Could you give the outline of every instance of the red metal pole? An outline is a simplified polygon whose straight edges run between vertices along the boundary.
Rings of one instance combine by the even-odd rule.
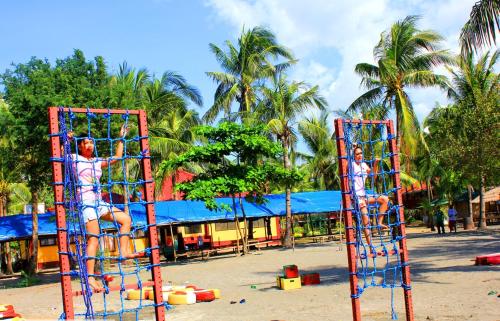
[[[335,129],[337,141],[337,151],[339,158],[339,173],[341,185],[343,207],[345,215],[345,227],[349,274],[351,295],[353,321],[361,321],[360,302],[358,295],[358,281],[356,267],[356,258],[355,239],[353,231],[353,226],[351,204],[351,196],[347,192],[349,191],[348,170],[348,165],[346,148],[344,138],[343,119],[335,119]]]
[[[154,203],[154,189],[150,160],[147,156],[150,155],[148,138],[147,117],[145,111],[141,110],[139,112],[139,126],[140,144],[141,151],[145,157],[141,161],[142,165],[143,179],[146,181],[145,186],[145,195],[147,219],[149,235],[149,239],[151,250],[150,262],[152,265],[152,275],[154,286],[153,286],[156,317],[156,321],[165,321],[165,307],[159,304],[163,304],[162,289],[162,282],[160,266],[160,255],[158,245],[158,237],[157,233]]]
[[[70,111],[76,113],[83,113],[90,112],[96,114],[121,114],[138,115],[140,114],[140,110],[130,110],[110,109],[106,109],[88,108],[90,109],[84,108],[72,108],[64,107],[63,110],[64,112],[68,112]],[[55,107],[53,108],[57,108],[59,107]]]
[[[60,162],[56,161],[52,161],[52,165],[54,188],[53,186],[55,205],[57,232],[59,256],[59,262],[61,277],[63,307],[66,319],[74,319],[74,310],[70,274],[69,276],[70,268],[68,250],[66,216],[65,209],[63,204],[64,198],[64,192],[62,166]],[[60,136],[55,136],[59,131],[58,107],[49,107],[49,132],[51,135],[51,154],[52,158],[61,158]]]
[[[400,177],[400,167],[398,149],[396,143],[396,133],[395,133],[392,120],[390,120],[388,125],[389,145],[389,150],[391,154],[390,158],[392,167],[394,171],[393,181],[394,187],[396,190],[396,201],[399,209],[397,214],[401,223],[399,227],[401,238],[399,242],[400,248],[400,254],[402,265],[402,272],[404,287],[404,295],[406,311],[406,321],[414,321],[411,289],[410,270],[408,263],[408,253],[406,243],[406,235],[404,213],[403,207],[401,186]]]

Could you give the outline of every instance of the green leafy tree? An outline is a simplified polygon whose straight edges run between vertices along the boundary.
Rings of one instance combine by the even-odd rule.
[[[480,215],[479,228],[486,227],[485,215],[484,210],[485,206],[483,198],[486,186],[498,184],[499,171],[500,167],[498,149],[500,118],[498,110],[499,96],[498,91],[499,85],[499,75],[493,71],[499,55],[497,50],[494,54],[486,53],[475,62],[471,54],[466,57],[458,57],[457,67],[451,70],[453,77],[453,86],[449,91],[449,95],[455,104],[442,107],[436,107],[427,118],[426,123],[432,138],[429,142],[429,146],[441,164],[444,164],[459,175],[468,184],[475,186],[480,192]]]
[[[270,31],[261,27],[255,27],[250,30],[243,30],[236,45],[226,40],[227,52],[211,42],[210,49],[225,72],[207,72],[208,76],[218,84],[214,97],[214,103],[203,116],[203,120],[208,123],[214,121],[222,111],[225,118],[234,120],[238,118],[251,118],[250,113],[254,110],[257,100],[259,86],[264,80],[272,77],[275,72],[284,70],[294,63],[292,53],[284,47],[279,45],[274,34]],[[240,105],[236,113],[231,109],[234,101]],[[286,58],[284,62],[273,64],[280,58]]]
[[[98,56],[92,61],[87,61],[80,50],[76,50],[71,57],[57,60],[53,67],[47,60],[32,58],[28,63],[15,65],[13,70],[8,70],[1,76],[5,87],[5,99],[15,120],[9,128],[9,133],[12,137],[13,143],[12,151],[16,162],[24,176],[32,194],[32,201],[35,205],[40,199],[40,195],[51,182],[49,156],[47,107],[60,105],[79,106],[101,106],[106,98],[108,78],[103,58]],[[36,273],[37,267],[36,261],[38,249],[38,220],[36,206],[33,206],[33,251],[30,260],[30,273]]]
[[[0,153],[2,156],[0,159],[0,217],[8,215],[9,200],[13,192],[13,185],[16,180],[20,179],[19,172],[15,170],[16,166],[12,152],[12,142],[8,133],[8,127],[14,120],[12,114],[9,112],[7,104],[0,97]],[[0,263],[4,261],[6,262],[6,266],[5,271],[7,275],[13,274],[12,259],[10,248],[10,242],[4,242],[0,247],[1,252],[0,259]],[[0,269],[0,275],[2,272]]]
[[[486,45],[491,46],[492,42],[496,45],[496,34],[500,28],[499,16],[500,10],[500,2],[497,0],[483,0],[475,3],[471,10],[470,17],[462,29],[460,36],[460,41],[462,54],[465,58],[469,54],[471,54],[473,50],[477,50]]]
[[[405,155],[414,155],[418,146],[419,134],[419,125],[408,92],[408,88],[423,88],[435,86],[448,89],[447,77],[433,73],[432,68],[444,63],[451,63],[453,60],[446,50],[439,50],[439,45],[443,38],[437,33],[431,30],[419,30],[417,26],[418,16],[409,16],[393,24],[390,30],[382,33],[380,41],[374,48],[374,57],[377,64],[361,63],[356,65],[355,72],[362,77],[361,85],[369,91],[359,97],[348,107],[348,111],[363,111],[375,108],[382,108],[381,115],[388,115],[390,111],[395,111],[397,124],[397,146]]]
[[[225,122],[216,127],[203,126],[196,129],[197,134],[206,138],[206,144],[201,146],[194,146],[175,160],[163,162],[160,168],[160,176],[165,171],[192,163],[202,164],[207,168],[205,172],[198,175],[192,181],[178,184],[177,189],[185,193],[185,199],[204,201],[207,208],[211,210],[221,210],[234,211],[236,225],[246,250],[246,229],[242,233],[239,227],[236,199],[238,199],[244,222],[246,217],[242,200],[242,194],[246,194],[249,201],[260,203],[264,203],[263,192],[267,183],[274,182],[289,186],[303,178],[296,170],[289,170],[264,160],[280,157],[283,149],[278,144],[274,143],[266,136],[266,132],[263,126],[248,126]],[[228,194],[233,200],[232,206],[217,203],[215,198]]]

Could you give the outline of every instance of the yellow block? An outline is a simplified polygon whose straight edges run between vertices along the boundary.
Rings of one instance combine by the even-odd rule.
[[[145,287],[141,289],[132,289],[127,291],[127,299],[130,300],[140,300],[140,299],[144,300],[148,299],[148,293],[153,291],[153,288],[151,287]]]
[[[296,278],[287,278],[289,279],[284,278],[280,278],[280,287],[282,290],[286,290],[297,289],[301,288],[301,281],[300,277]]]

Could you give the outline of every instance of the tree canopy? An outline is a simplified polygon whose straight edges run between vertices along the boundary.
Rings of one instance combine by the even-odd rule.
[[[199,146],[193,146],[190,150],[171,161],[164,161],[160,167],[160,173],[194,162],[204,166],[206,170],[189,182],[179,184],[176,188],[185,193],[185,199],[204,201],[208,209],[215,210],[221,209],[232,210],[223,204],[221,208],[215,201],[216,197],[226,195],[235,197],[243,193],[249,195],[249,198],[256,202],[262,202],[266,184],[270,182],[285,184],[290,184],[301,179],[301,174],[293,170],[287,170],[270,162],[265,159],[278,157],[282,152],[281,146],[269,140],[264,126],[254,126],[250,127],[228,122],[223,122],[218,127],[202,126],[196,129],[196,133],[206,139],[206,144]]]

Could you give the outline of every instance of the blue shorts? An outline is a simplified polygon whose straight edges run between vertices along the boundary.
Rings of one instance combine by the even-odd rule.
[[[111,212],[113,207],[112,205],[108,203],[101,200],[97,200],[93,201],[83,201],[81,209],[83,218],[85,224],[90,221],[95,220]]]

